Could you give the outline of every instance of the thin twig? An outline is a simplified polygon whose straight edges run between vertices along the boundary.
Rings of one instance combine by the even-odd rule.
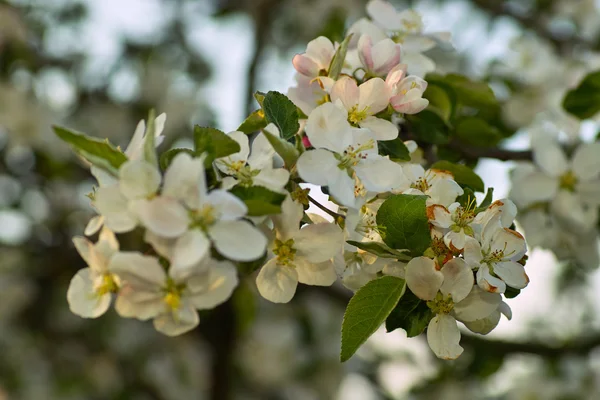
[[[319,208],[320,209],[325,212],[331,216],[336,220],[340,218],[344,219],[345,217],[344,216],[333,211],[321,204],[309,195],[308,197],[309,201]]]

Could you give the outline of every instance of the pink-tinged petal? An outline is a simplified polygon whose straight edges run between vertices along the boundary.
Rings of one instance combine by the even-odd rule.
[[[438,314],[429,323],[427,331],[427,340],[430,347],[436,356],[439,358],[447,360],[452,360],[458,358],[462,353],[464,349],[459,344],[461,336],[456,321],[452,316],[445,314]]]
[[[330,260],[318,263],[314,263],[302,258],[297,258],[294,263],[298,276],[298,281],[303,284],[317,286],[331,286],[336,281],[337,277],[333,264]]]
[[[143,225],[157,235],[169,238],[175,238],[187,231],[190,221],[188,213],[184,206],[175,199],[164,197],[156,197],[151,200],[145,200],[136,202],[135,211]]]
[[[567,172],[569,165],[565,155],[558,143],[552,140],[547,141],[535,141],[533,147],[533,158],[535,163],[549,176],[557,178]]]
[[[388,86],[391,90],[393,88],[406,76],[407,66],[406,64],[399,64],[389,71],[385,81]]]
[[[472,290],[474,283],[474,279],[473,272],[461,258],[455,258],[446,263],[441,269],[444,279],[440,289],[443,295],[450,295],[455,303],[463,300]]]
[[[491,293],[483,290],[474,285],[472,290],[466,298],[460,302],[456,303],[453,312],[457,320],[469,322],[485,318],[496,311],[501,302],[501,295],[497,293]]]
[[[397,138],[399,133],[397,126],[391,122],[377,117],[370,116],[359,122],[359,126],[362,128],[365,128],[371,131],[376,140],[381,141],[393,140]]]
[[[405,276],[406,282],[410,290],[418,297],[423,300],[433,300],[437,294],[444,280],[444,276],[441,271],[437,270],[435,261],[426,257],[415,257],[407,264]]]
[[[295,293],[298,282],[298,274],[295,268],[277,264],[276,259],[272,259],[262,267],[256,279],[257,288],[262,297],[274,303],[287,303],[292,299]]]
[[[374,65],[373,61],[372,50],[373,44],[371,38],[367,35],[361,35],[357,45],[359,57],[361,62],[365,68],[369,71],[373,70]]]
[[[334,85],[332,89],[330,94],[332,102],[340,101],[343,105],[345,109],[349,111],[359,103],[359,97],[360,95],[359,88],[355,80],[351,78],[346,76],[342,76]]]
[[[330,171],[334,171],[339,168],[337,166],[338,162],[335,158],[332,152],[322,149],[316,149],[307,151],[301,155],[296,164],[298,173],[302,179],[306,182],[321,186],[326,186],[329,182]]]
[[[310,41],[307,45],[306,55],[310,57],[318,65],[320,69],[327,70],[335,53],[335,49],[333,44],[328,38],[323,36],[320,36]]]
[[[508,261],[506,262],[501,262],[494,265],[494,270],[495,274],[503,280],[507,285],[517,289],[522,289],[526,287],[529,283],[529,279],[524,269],[523,265],[513,261]]]
[[[294,247],[297,251],[296,256],[301,257],[312,263],[320,263],[333,258],[342,248],[344,238],[342,230],[336,225],[331,223],[320,223],[309,225],[298,231],[293,235],[294,243]]]
[[[367,108],[370,115],[373,115],[387,108],[391,94],[390,89],[381,78],[373,78],[359,85],[359,92],[358,111]]]
[[[488,265],[481,265],[476,275],[477,283],[480,288],[484,291],[497,294],[498,293],[504,293],[506,290],[506,285],[504,281],[492,275],[491,274]]]
[[[258,259],[265,253],[267,245],[267,239],[258,229],[248,222],[241,220],[235,221],[219,221],[209,229],[208,234],[213,241],[214,245],[218,252],[227,258],[236,261],[250,261]]]
[[[429,100],[422,98],[418,98],[407,101],[406,96],[394,96],[390,98],[390,103],[396,112],[410,115],[418,113],[425,109],[429,104]]]
[[[572,168],[575,175],[582,181],[587,181],[600,178],[600,142],[594,142],[596,143],[583,144],[578,147],[573,156],[572,163]]]
[[[308,77],[314,77],[318,76],[319,72],[319,65],[309,57],[304,54],[297,54],[292,58],[292,63],[297,72],[301,74]]]
[[[371,71],[378,76],[386,76],[390,70],[400,63],[401,51],[400,46],[390,39],[389,38],[378,42],[371,49],[374,67],[371,67]]]

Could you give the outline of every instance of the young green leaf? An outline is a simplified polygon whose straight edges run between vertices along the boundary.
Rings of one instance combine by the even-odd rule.
[[[102,140],[92,137],[57,126],[52,126],[56,135],[65,142],[72,146],[75,152],[92,164],[109,172],[116,175],[120,166],[127,161],[127,156],[112,145],[106,140]]]
[[[406,284],[404,280],[396,277],[388,276],[384,276],[377,279],[370,281],[357,291],[349,302],[344,315],[342,326],[341,349],[340,359],[343,362],[349,359],[358,349],[379,327],[386,319],[403,295],[406,289]]]
[[[285,195],[280,193],[274,192],[266,188],[259,186],[244,187],[239,185],[232,188],[230,192],[242,200],[248,208],[248,216],[259,216],[277,214],[281,213],[281,204],[285,199]]]
[[[300,154],[297,148],[291,143],[278,136],[276,136],[265,129],[264,128],[263,133],[276,152],[281,156],[286,166],[289,170],[295,164]]]
[[[274,123],[278,128],[282,137],[286,140],[294,136],[298,132],[299,128],[297,107],[283,94],[275,91],[271,91],[266,94],[263,103],[263,107],[265,118],[268,123]]]
[[[237,129],[237,131],[240,131],[246,134],[250,134],[258,131],[264,128],[267,124],[264,113],[262,109],[255,111],[248,116],[245,120]]]
[[[263,104],[266,94],[263,92],[258,91],[254,93],[254,97],[258,103],[261,108],[263,107]]]
[[[194,142],[195,148],[194,153],[198,156],[206,152],[205,165],[206,167],[210,166],[215,159],[225,157],[240,151],[240,145],[234,140],[221,131],[215,128],[195,126],[194,129]]]
[[[345,63],[346,56],[348,49],[349,43],[353,35],[354,34],[350,34],[344,39],[336,51],[329,67],[328,76],[329,77],[337,81]]]
[[[580,119],[588,119],[600,112],[600,71],[596,71],[587,75],[576,88],[568,92],[567,93],[563,101],[563,107],[566,111]]]
[[[413,256],[420,256],[431,245],[431,239],[429,227],[429,223],[426,211],[426,202],[427,196],[421,195],[413,195],[401,194],[389,197],[381,206],[378,211],[376,218],[377,225],[383,227],[383,240],[390,248],[397,249],[408,249]]]
[[[155,112],[152,108],[149,112],[144,139],[143,148],[144,160],[154,166],[158,168],[158,159],[156,151],[155,138],[155,128],[156,130],[155,121]]]
[[[399,250],[392,249],[382,243],[374,242],[361,242],[349,240],[348,239],[347,243],[360,249],[375,255],[381,258],[385,258],[396,259],[403,261],[408,261],[413,257],[411,257]]]
[[[470,168],[464,165],[456,164],[446,161],[442,160],[435,163],[430,167],[433,169],[444,170],[449,172],[454,175],[454,179],[459,185],[471,187],[474,190],[480,192],[484,192],[485,188],[483,180]]]
[[[427,306],[425,302],[418,298],[409,290],[408,290],[397,304],[386,320],[386,331],[389,332],[399,328],[404,329],[407,333],[407,337],[412,337],[417,336],[422,333],[434,316],[433,312]]]

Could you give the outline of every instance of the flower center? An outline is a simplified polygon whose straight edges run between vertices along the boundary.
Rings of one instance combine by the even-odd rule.
[[[216,211],[214,207],[209,204],[205,204],[201,209],[195,210],[190,210],[190,217],[191,221],[190,228],[199,228],[205,231],[217,221]]]
[[[368,113],[369,107],[367,106],[362,109],[363,110],[358,110],[358,106],[356,105],[351,108],[348,114],[348,120],[351,124],[356,125],[357,125],[362,121],[367,118],[369,114]]]
[[[560,188],[573,192],[575,191],[575,187],[578,182],[578,179],[572,171],[568,171],[560,177],[560,183],[559,181]]]
[[[411,184],[411,188],[417,189],[418,190],[424,193],[431,187],[425,177],[422,177],[418,179],[418,180]]]
[[[109,273],[104,273],[102,277],[95,282],[95,292],[100,296],[109,293],[113,293],[117,292],[119,287],[113,275]]]
[[[448,314],[453,310],[454,306],[454,302],[449,294],[445,296],[440,292],[438,292],[434,300],[429,301],[425,304],[436,314]]]
[[[375,148],[375,143],[373,138],[366,143],[361,145],[360,143],[355,146],[351,145],[347,147],[344,151],[342,155],[336,154],[336,158],[339,160],[338,167],[343,170],[356,166],[360,161],[366,159],[367,157],[366,151]]]
[[[410,88],[406,89],[406,88],[403,89],[399,92],[403,95],[406,95],[407,92],[412,89],[417,87],[417,83],[416,82],[412,82]]]
[[[286,265],[290,266],[293,262],[297,250],[293,248],[294,240],[290,239],[284,242],[278,239],[275,239],[273,252],[277,257],[277,262],[282,265]]]
[[[164,289],[165,294],[163,298],[164,303],[173,311],[178,310],[181,306],[181,301],[182,293],[185,288],[185,284],[177,285],[170,277],[167,281],[166,287]]]

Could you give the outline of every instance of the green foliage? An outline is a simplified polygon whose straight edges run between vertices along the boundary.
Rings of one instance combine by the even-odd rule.
[[[452,88],[456,95],[457,102],[463,105],[479,108],[490,107],[495,107],[498,103],[496,98],[491,88],[484,82],[474,81],[465,76],[457,74],[448,74],[444,76],[436,73],[426,75],[425,80],[431,84],[446,85]]]
[[[102,140],[95,138],[57,126],[53,126],[54,133],[62,140],[72,146],[75,152],[92,164],[115,175],[116,175],[120,166],[127,161],[126,155],[111,144],[106,140]]]
[[[436,112],[426,109],[417,114],[411,115],[406,115],[406,119],[409,123],[411,128],[417,139],[428,143],[437,144],[446,144],[449,140],[449,128],[444,120]]]
[[[370,281],[357,291],[349,302],[344,315],[342,326],[341,349],[340,359],[343,362],[349,359],[358,349],[378,328],[386,319],[406,291],[406,284],[404,280],[396,277],[388,276],[384,276],[377,279]]]
[[[297,108],[291,100],[281,93],[274,91],[269,91],[266,95],[262,104],[265,117],[267,123],[274,123],[278,128],[282,137],[287,140],[293,137],[299,131],[298,115]]]
[[[232,301],[235,312],[237,333],[240,335],[244,334],[253,324],[257,314],[257,303],[254,292],[247,280],[243,280],[237,287],[232,296]]]
[[[520,294],[521,290],[519,289],[513,288],[509,286],[507,286],[504,294],[506,298],[514,298],[518,296]]]
[[[259,216],[275,214],[279,214],[281,211],[281,203],[285,200],[285,195],[280,193],[274,192],[264,187],[258,186],[245,187],[239,185],[232,188],[230,192],[243,201],[249,209],[247,215],[252,216]]]
[[[146,128],[144,135],[143,149],[144,159],[147,162],[156,167],[159,165],[156,151],[155,138],[155,132],[156,128],[155,123],[155,112],[152,108],[149,112]]]
[[[566,111],[580,119],[587,119],[592,117],[600,111],[600,71],[596,71],[587,75],[576,88],[568,92],[567,93],[563,101],[563,107]]]
[[[264,128],[267,124],[264,113],[262,109],[255,111],[248,116],[244,121],[237,129],[237,130],[242,132],[246,134],[250,134],[258,131]]]
[[[423,332],[435,314],[429,308],[424,301],[415,296],[409,289],[389,315],[386,321],[386,327],[387,333],[399,328],[406,330],[408,338],[417,336]]]
[[[338,79],[343,67],[348,49],[349,43],[353,35],[351,34],[346,37],[342,42],[336,51],[329,67],[328,76],[336,81]]]
[[[429,228],[429,223],[426,210],[426,204],[427,196],[421,195],[413,195],[401,194],[389,197],[381,206],[378,211],[376,218],[377,225],[383,228],[383,240],[390,248],[397,249],[406,249],[414,256],[420,256],[431,245],[431,238]]]
[[[191,150],[186,148],[175,148],[167,151],[163,153],[160,157],[159,163],[162,170],[166,170],[168,168],[175,156],[182,152],[191,155],[193,158],[194,154],[195,153]]]
[[[206,157],[204,162],[206,167],[209,167],[215,159],[225,157],[238,152],[241,150],[240,145],[234,140],[218,129],[209,127],[201,127],[197,125],[194,128],[194,136],[195,154],[199,156],[203,153],[206,153]]]
[[[478,192],[484,192],[485,188],[484,183],[480,177],[470,168],[464,165],[459,164],[455,164],[447,161],[442,160],[437,162],[433,164],[431,168],[440,170],[444,170],[450,172],[454,175],[454,179],[459,185],[463,186],[467,186]]]
[[[480,147],[495,147],[503,137],[499,130],[483,119],[476,117],[461,117],[455,124],[455,131],[456,135],[463,143]]]
[[[389,156],[391,160],[396,161],[410,161],[411,157],[408,149],[404,143],[401,138],[397,138],[393,140],[383,141],[378,141],[379,154],[386,156]]]
[[[263,103],[266,96],[266,94],[262,92],[258,91],[257,90],[254,94],[254,97],[258,103],[261,108],[263,107]]]
[[[479,205],[476,211],[483,211],[488,207],[490,206],[493,200],[493,193],[494,189],[492,188],[488,188],[486,195],[482,201]]]
[[[276,152],[281,156],[286,166],[289,170],[295,164],[300,155],[298,149],[291,143],[280,137],[276,136],[265,129],[263,133]]]
[[[344,35],[346,19],[346,12],[344,8],[340,7],[336,7],[331,9],[322,29],[317,36],[323,36],[328,38],[333,42],[337,41],[338,43],[344,39]]]
[[[429,100],[429,104],[428,109],[437,113],[444,121],[449,122],[453,115],[454,115],[457,102],[457,97],[452,87],[442,82],[438,83],[429,83],[425,92],[424,91],[423,97]]]
[[[347,243],[360,249],[375,255],[379,257],[384,258],[398,259],[404,261],[408,261],[412,258],[401,251],[392,249],[382,243],[376,242],[360,242],[349,240],[348,239]]]

